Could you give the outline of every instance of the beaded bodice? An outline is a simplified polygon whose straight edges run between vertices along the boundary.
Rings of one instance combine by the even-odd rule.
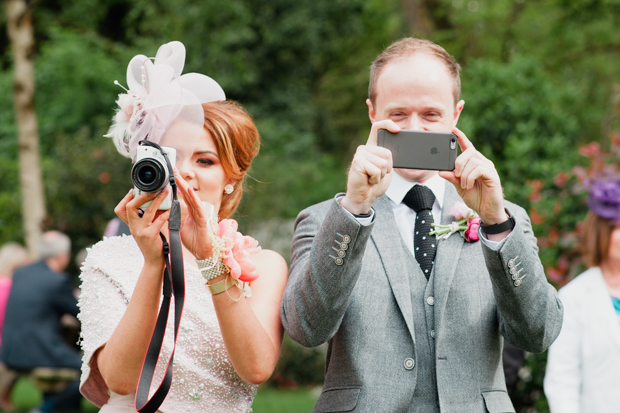
[[[204,281],[198,269],[186,263],[185,268],[186,296],[173,367],[173,380],[170,392],[160,408],[163,413],[184,412],[244,412],[251,411],[250,407],[256,391],[256,386],[248,383],[238,376],[228,358],[211,298],[204,285]],[[82,330],[81,344],[84,351],[81,388],[86,397],[98,405],[107,400],[107,389],[91,359],[94,352],[108,341],[126,308],[143,265],[143,257],[132,236],[108,238],[94,246],[90,251],[82,269],[82,291],[79,301]],[[173,310],[171,309],[163,348],[151,391],[161,382],[166,364],[173,344]]]

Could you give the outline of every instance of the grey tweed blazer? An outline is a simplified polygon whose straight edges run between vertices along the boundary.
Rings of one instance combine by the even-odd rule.
[[[333,199],[302,210],[296,221],[289,280],[282,300],[281,316],[285,329],[293,339],[305,346],[312,347],[328,341],[325,386],[314,408],[314,412],[404,412],[409,409],[416,384],[415,360],[432,356],[416,352],[412,307],[408,275],[417,270],[402,255],[410,253],[403,243],[387,197],[383,195],[374,202],[375,216],[373,224],[363,227]],[[562,324],[563,308],[555,290],[547,281],[538,254],[537,244],[526,212],[519,206],[506,201],[506,209],[516,218],[516,227],[499,251],[493,251],[481,242],[467,243],[457,234],[439,242],[435,264],[434,306],[437,386],[440,410],[446,413],[515,412],[506,391],[501,359],[502,336],[516,346],[530,352],[544,352],[559,334]],[[452,184],[447,183],[441,220],[443,224],[452,222],[450,208],[461,199]]]

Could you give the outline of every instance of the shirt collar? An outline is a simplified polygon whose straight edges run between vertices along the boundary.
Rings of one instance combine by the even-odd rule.
[[[404,197],[413,186],[419,183],[407,180],[394,171],[392,175],[392,179],[390,185],[385,193],[391,201],[392,200],[397,205],[401,204]],[[442,208],[444,198],[446,181],[437,174],[435,174],[422,184],[426,186],[432,191],[435,196],[440,208]]]

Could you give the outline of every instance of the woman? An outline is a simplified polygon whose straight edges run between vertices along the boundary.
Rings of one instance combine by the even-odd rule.
[[[8,242],[0,247],[0,345],[1,343],[1,334],[4,324],[8,301],[12,284],[12,278],[14,271],[18,268],[26,265],[30,262],[30,258],[26,249],[19,244],[14,242]],[[17,376],[15,372],[8,369],[4,363],[0,363],[0,408],[11,411],[13,407],[10,399],[10,395]]]
[[[12,283],[12,277],[15,270],[20,267],[28,264],[30,260],[27,250],[19,244],[14,242],[8,242],[0,247],[0,335],[4,324],[6,308]],[[0,344],[1,342],[1,335],[0,337]]]
[[[590,268],[560,290],[559,295],[564,305],[564,318],[561,333],[549,351],[544,387],[551,411],[555,413],[575,413],[579,412],[616,413],[620,410],[620,180],[610,179],[597,182],[591,187],[588,202],[590,209],[584,223],[583,250],[586,263]]]
[[[240,288],[234,278],[234,266],[223,260],[219,235],[209,231],[209,211],[202,203],[213,205],[213,213],[221,218],[229,217],[240,202],[243,181],[252,159],[258,153],[259,135],[249,115],[235,103],[223,101],[223,92],[213,80],[198,74],[180,76],[186,51],[180,42],[171,42],[161,47],[153,63],[144,56],[135,56],[128,68],[129,94],[119,96],[119,109],[110,133],[121,153],[134,157],[138,140],[145,139],[176,149],[175,177],[182,197],[182,237],[185,268],[185,304],[174,359],[174,375],[170,392],[160,408],[161,412],[245,412],[249,410],[258,385],[270,376],[277,362],[282,336],[279,314],[280,302],[287,276],[287,266],[280,255],[263,249],[242,265],[244,271],[254,271],[249,277],[252,294],[248,297],[249,288]],[[134,393],[159,309],[165,263],[159,231],[166,234],[170,211],[157,210],[169,190],[156,194],[146,193],[135,196],[132,189],[114,210],[129,225],[132,237],[113,237],[96,244],[89,253],[82,271],[82,292],[80,300],[84,358],[81,391],[93,403],[102,407],[102,412],[133,411]],[[172,319],[171,315],[153,383],[160,383],[173,343]],[[223,286],[224,290],[210,293],[200,273],[213,276],[206,284]],[[199,112],[200,128],[194,129],[197,100],[201,103]],[[214,266],[204,262],[225,266],[222,271],[212,271]],[[140,208],[148,201],[152,201],[148,207]]]

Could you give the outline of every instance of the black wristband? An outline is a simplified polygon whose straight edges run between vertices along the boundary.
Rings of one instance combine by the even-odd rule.
[[[515,221],[513,217],[509,216],[508,220],[501,223],[491,225],[487,225],[483,223],[481,223],[480,227],[483,232],[488,235],[498,234],[514,228],[515,226]]]

